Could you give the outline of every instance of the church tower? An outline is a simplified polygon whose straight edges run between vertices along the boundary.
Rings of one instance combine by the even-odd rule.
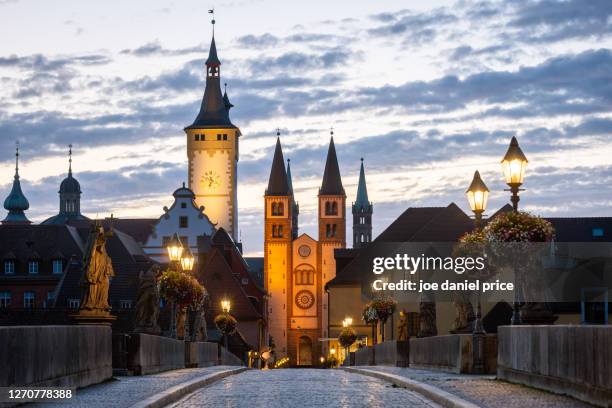
[[[373,204],[369,202],[365,177],[363,158],[361,158],[361,165],[358,186],[356,199],[352,206],[353,222],[353,248],[361,248],[367,245],[372,240],[372,224]]]
[[[291,302],[291,296],[288,290],[292,260],[293,220],[293,197],[287,175],[280,141],[279,132],[277,132],[277,139],[268,186],[265,192],[264,274],[266,292],[270,295],[267,308],[268,316],[268,333],[272,338],[279,356],[287,353],[287,331],[289,319],[289,306]]]
[[[318,222],[319,226],[318,249],[319,253],[318,260],[322,286],[335,277],[336,271],[336,266],[334,253],[335,249],[346,248],[346,195],[342,184],[332,130],[322,184],[318,196]],[[329,325],[328,319],[329,313],[328,293],[320,291],[322,297],[319,313],[323,338],[328,337],[327,329]],[[327,354],[327,344],[324,344],[323,355]]]
[[[187,152],[189,164],[188,171],[188,179],[189,187],[195,194],[195,201],[198,206],[204,206],[205,213],[217,228],[222,227],[236,240],[238,228],[237,201],[237,166],[239,155],[239,144],[240,130],[230,121],[229,112],[232,106],[226,92],[222,95],[221,88],[220,68],[221,63],[217,55],[214,33],[214,19],[213,21],[213,35],[206,65],[206,86],[199,113],[193,123],[184,129],[187,137]]]

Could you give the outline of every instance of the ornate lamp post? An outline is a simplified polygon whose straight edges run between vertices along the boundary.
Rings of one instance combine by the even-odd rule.
[[[506,183],[510,187],[508,191],[512,192],[511,203],[512,201],[514,211],[518,211],[518,203],[520,200],[518,193],[523,190],[519,188],[523,183],[526,168],[528,161],[518,144],[516,137],[512,137],[510,145],[504,157],[501,162]]]
[[[520,186],[523,184],[525,172],[528,161],[518,144],[516,137],[512,137],[510,145],[504,157],[501,162],[506,183],[510,188],[509,190],[512,194],[511,200],[513,205],[513,211],[518,212],[518,203],[520,199],[518,195],[519,191],[521,191]],[[517,283],[514,296],[513,314],[511,320],[511,325],[519,325],[522,323],[520,313],[520,305],[519,298],[520,282]],[[518,272],[515,267],[515,277]]]
[[[471,209],[474,213],[475,217],[476,230],[480,231],[482,227],[482,217],[487,205],[489,190],[482,180],[478,171],[475,171],[473,179],[466,193]],[[475,373],[480,373],[484,372],[484,342],[486,334],[482,322],[482,316],[480,291],[477,292],[477,311],[474,322],[472,332],[473,336],[474,362],[473,369]]]
[[[223,299],[221,302],[221,308],[223,313],[228,319],[232,316],[230,314],[231,306],[231,302],[227,299]],[[234,330],[229,330],[223,329],[222,331],[224,335],[224,343],[225,349],[229,351],[228,344],[228,337],[230,333]]]
[[[174,270],[178,270],[179,265],[181,256],[183,252],[183,246],[177,233],[175,233],[167,244],[166,248],[168,253],[169,261],[169,267]],[[170,335],[173,339],[177,337],[176,310],[176,303],[172,300],[171,305]]]

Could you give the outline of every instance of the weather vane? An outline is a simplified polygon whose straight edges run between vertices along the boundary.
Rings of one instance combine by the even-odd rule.
[[[213,26],[213,37],[214,35],[214,26],[216,22],[214,14],[214,6],[213,8],[208,10],[208,13],[211,14],[212,14],[212,18],[211,23]]]
[[[72,170],[71,168],[72,160],[72,144],[69,144],[69,171],[71,174]]]
[[[277,136],[280,136],[280,128],[277,128]]]
[[[332,135],[333,137],[334,133],[334,128],[333,125],[330,129],[330,135]]]

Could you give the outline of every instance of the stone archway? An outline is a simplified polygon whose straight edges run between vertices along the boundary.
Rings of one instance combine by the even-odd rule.
[[[298,357],[297,366],[313,366],[312,357],[312,341],[309,337],[305,336],[301,336],[298,341]]]

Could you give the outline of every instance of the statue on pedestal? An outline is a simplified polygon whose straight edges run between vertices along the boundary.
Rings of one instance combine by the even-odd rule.
[[[92,323],[114,320],[114,317],[109,313],[111,309],[108,298],[110,278],[115,275],[114,272],[111,259],[107,253],[105,245],[108,237],[112,236],[112,232],[105,232],[103,227],[97,221],[91,228],[89,236],[83,264],[83,274],[81,280],[82,293],[81,297],[79,310],[75,318],[81,322]]]
[[[157,284],[157,276],[159,273],[159,265],[153,265],[146,271],[141,271],[139,275],[139,282],[136,306],[135,327],[135,332],[159,335],[161,330],[157,323],[159,314],[159,296]]]
[[[400,320],[399,318],[398,331],[398,341],[407,341],[409,336],[408,329],[408,320],[407,312],[403,309],[399,312]]]

